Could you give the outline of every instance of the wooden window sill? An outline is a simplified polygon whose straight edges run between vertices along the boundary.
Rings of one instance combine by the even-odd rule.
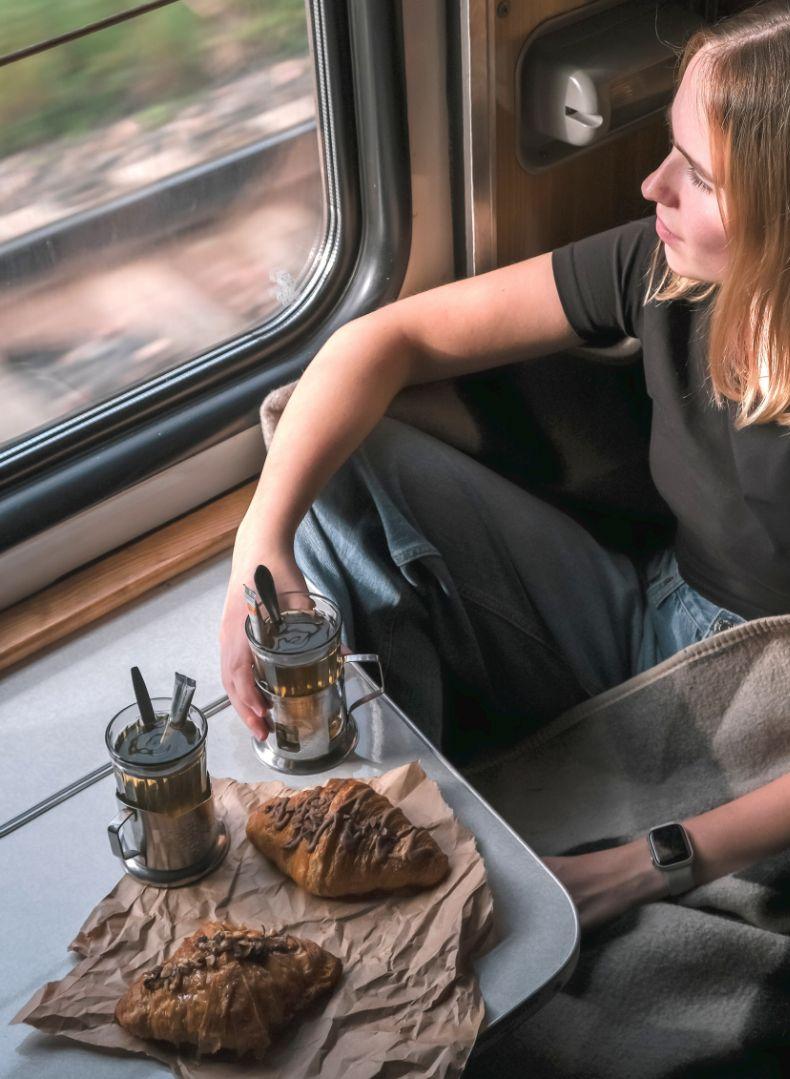
[[[0,613],[0,671],[5,670],[133,600],[165,581],[232,547],[238,526],[252,498],[257,483],[250,482],[80,569]]]

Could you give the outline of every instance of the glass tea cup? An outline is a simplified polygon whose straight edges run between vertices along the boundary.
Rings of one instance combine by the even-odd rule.
[[[350,714],[358,707],[384,693],[378,656],[371,654],[343,655],[341,651],[342,617],[336,605],[326,597],[310,592],[287,592],[278,595],[282,621],[276,625],[267,617],[260,618],[260,631],[254,630],[249,617],[245,620],[245,629],[252,654],[256,683],[268,706],[271,732],[265,741],[256,743],[256,750],[265,763],[281,771],[306,773],[320,771],[345,757],[356,743],[356,726]],[[372,662],[378,665],[379,685],[349,706],[345,695],[344,664],[349,661]]]
[[[216,811],[206,761],[207,722],[203,713],[193,704],[177,727],[167,723],[171,698],[152,698],[155,721],[146,727],[136,703],[123,709],[110,721],[104,737],[113,762],[119,811],[107,828],[111,850],[123,863],[126,872],[146,884],[161,888],[178,887],[199,880],[218,867],[229,850],[229,835],[223,819]]]

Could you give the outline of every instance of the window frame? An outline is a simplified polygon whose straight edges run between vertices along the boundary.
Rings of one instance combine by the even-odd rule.
[[[411,195],[400,4],[370,4],[362,0],[309,0],[307,7],[317,78],[318,125],[328,199],[326,239],[297,305],[238,338],[19,443],[14,454],[0,455],[0,550],[4,550],[256,424],[260,403],[268,391],[297,377],[331,333],[347,321],[397,297],[405,275],[411,242]]]

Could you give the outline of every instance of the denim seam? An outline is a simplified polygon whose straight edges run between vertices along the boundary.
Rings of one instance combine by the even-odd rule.
[[[681,595],[677,595],[678,602],[683,608],[698,630],[703,636],[707,635],[717,615],[710,619],[707,626],[703,625],[699,617],[693,613],[689,606],[685,601]]]
[[[654,582],[649,585],[646,590],[646,594],[649,601],[657,607],[681,587],[684,582],[677,574],[674,574],[658,582]]]
[[[459,581],[457,588],[459,594],[473,604],[503,620],[550,654],[564,666],[582,690],[590,696],[599,691],[588,688],[581,680],[576,672],[571,669],[566,656],[504,612],[480,599],[476,589],[471,589]]]
[[[394,551],[390,550],[390,554],[395,564],[401,567],[407,562],[412,561],[417,558],[427,556],[435,556],[439,554],[434,546],[428,543],[422,542],[413,544],[404,548]]]
[[[387,622],[386,634],[383,643],[381,660],[382,664],[382,672],[389,670],[392,651],[392,644],[394,633],[394,627],[397,616],[397,607],[393,605],[390,612],[390,616]]]

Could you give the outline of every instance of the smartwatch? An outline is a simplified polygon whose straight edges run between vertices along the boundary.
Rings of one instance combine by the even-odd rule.
[[[693,866],[694,852],[687,830],[678,822],[669,822],[653,828],[648,832],[647,840],[653,864],[666,875],[670,895],[675,896],[694,888]]]

